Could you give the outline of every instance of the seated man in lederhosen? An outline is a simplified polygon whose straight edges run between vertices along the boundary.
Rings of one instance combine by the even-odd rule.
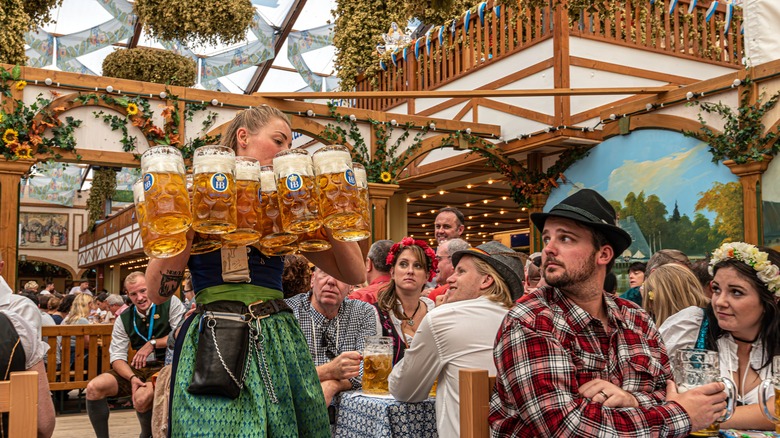
[[[87,411],[97,438],[109,437],[108,424],[109,411],[107,397],[118,396],[130,396],[163,366],[168,335],[174,327],[178,326],[185,312],[184,306],[179,299],[175,297],[163,304],[155,305],[148,300],[146,293],[146,281],[143,271],[137,271],[129,274],[125,279],[124,286],[133,305],[115,319],[110,349],[111,370],[90,381],[87,387]],[[151,411],[137,414],[142,428],[141,437],[151,437]],[[130,346],[137,351],[131,362],[127,361]]]

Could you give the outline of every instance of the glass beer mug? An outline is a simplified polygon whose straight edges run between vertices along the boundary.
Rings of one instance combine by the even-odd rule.
[[[370,227],[371,219],[370,215],[371,209],[368,189],[367,174],[363,165],[359,163],[352,163],[358,195],[358,205],[357,210],[360,214],[360,219],[351,227],[340,229],[334,229],[332,233],[335,239],[342,241],[357,241],[369,238],[371,231]]]
[[[270,166],[262,166],[260,174],[260,202],[258,212],[259,217],[257,225],[259,233],[262,237],[260,241],[261,250],[266,256],[277,255],[283,255],[292,253],[297,250],[296,242],[298,238],[296,234],[285,232],[282,228],[276,185],[273,168]]]
[[[371,336],[366,338],[366,343],[363,352],[363,365],[362,388],[363,392],[370,394],[389,394],[388,382],[388,378],[392,370],[393,349],[392,338],[387,336]]]
[[[278,152],[272,161],[277,183],[277,191],[283,228],[287,232],[298,234],[314,231],[322,225],[319,215],[317,190],[314,181],[314,175],[311,158],[305,150],[297,149],[292,149]]]
[[[261,167],[258,160],[253,157],[236,157],[236,170],[235,174],[236,190],[237,229],[231,233],[225,234],[222,237],[226,245],[235,246],[243,246],[255,244],[259,239],[259,234],[257,230],[260,189],[260,177]]]
[[[780,434],[780,356],[774,356],[773,361],[773,375],[771,379],[764,380],[759,387],[759,403],[763,412],[766,417],[775,424],[775,432]],[[770,407],[767,400],[774,395],[774,404]]]
[[[732,380],[728,378],[720,377],[718,355],[717,351],[690,348],[677,350],[674,366],[674,375],[678,390],[681,393],[693,388],[717,381],[724,383],[728,396],[726,413],[707,428],[702,430],[692,432],[690,436],[709,437],[718,436],[720,428],[720,423],[729,420],[734,412],[736,397],[736,387]]]
[[[158,234],[169,235],[188,230],[192,222],[192,216],[190,210],[190,202],[185,183],[185,167],[181,153],[176,147],[163,145],[151,147],[141,155],[141,161],[144,195],[146,202],[146,220],[149,227]]]
[[[319,190],[319,211],[324,225],[332,230],[336,230],[353,228],[361,219],[357,182],[351,161],[350,153],[346,147],[337,145],[323,147],[312,154],[313,165]]]
[[[201,146],[193,152],[193,172],[194,176],[193,197],[193,220],[192,227],[195,231],[206,234],[224,234],[234,231],[237,227],[237,222],[235,174],[235,155],[232,149],[222,146]]]
[[[133,184],[133,194],[137,220],[139,227],[140,236],[143,246],[144,253],[149,257],[162,258],[172,257],[182,252],[186,246],[186,230],[169,235],[161,235],[150,229],[147,220],[146,205],[144,193],[144,181],[142,177]]]
[[[190,250],[190,255],[197,255],[206,253],[221,249],[222,245],[222,240],[219,235],[203,234],[196,232]],[[191,205],[193,205],[193,200],[194,192],[193,194],[194,180],[192,174],[186,174],[187,188],[190,198]]]

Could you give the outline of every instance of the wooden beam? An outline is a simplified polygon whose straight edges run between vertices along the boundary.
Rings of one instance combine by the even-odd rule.
[[[471,90],[421,91],[402,91],[382,92],[362,91],[340,92],[269,92],[263,93],[263,97],[279,99],[378,99],[391,97],[396,98],[465,98],[488,97],[525,97],[558,96],[607,95],[646,94],[659,94],[678,89],[678,86],[661,86],[659,87],[626,87],[604,88],[567,88],[533,89]]]
[[[274,54],[272,58],[258,64],[257,69],[248,84],[244,94],[251,94],[257,91],[271,67],[288,36],[294,24],[306,3],[306,0],[294,0],[280,26],[279,33],[274,42]]]
[[[136,22],[134,26],[133,34],[127,46],[128,49],[136,48],[140,39],[141,34],[143,29],[143,22],[140,17],[141,16],[136,16]]]

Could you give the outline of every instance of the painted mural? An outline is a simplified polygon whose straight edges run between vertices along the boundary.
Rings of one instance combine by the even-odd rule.
[[[19,247],[27,249],[44,249],[67,250],[68,246],[69,218],[68,214],[27,212],[21,212],[19,219],[20,234],[19,239]]]
[[[763,217],[764,245],[771,246],[780,249],[780,158],[776,157],[769,165],[766,172],[762,175],[762,185],[761,185]]]
[[[724,165],[714,163],[705,143],[673,131],[659,130],[637,130],[628,135],[610,138],[594,148],[588,157],[575,164],[565,172],[568,182],[552,192],[545,207],[545,212],[579,188],[590,188],[596,190],[612,203],[619,215],[620,225],[632,235],[632,245],[622,256],[622,260],[646,260],[657,250],[667,248],[679,249],[694,258],[706,257],[724,241],[743,239],[741,188],[737,177]]]

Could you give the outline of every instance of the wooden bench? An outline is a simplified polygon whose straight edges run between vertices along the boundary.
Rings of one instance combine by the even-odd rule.
[[[0,413],[9,412],[9,436],[23,438],[37,437],[38,413],[38,372],[32,371],[10,373],[10,381],[0,382]]]
[[[459,374],[460,422],[460,438],[486,438],[490,436],[488,418],[490,397],[495,385],[495,376],[489,376],[487,370],[477,369],[460,369]]]
[[[84,324],[82,325],[63,325],[42,327],[42,335],[47,341],[50,347],[47,358],[46,369],[48,382],[52,391],[79,389],[85,389],[89,381],[102,373],[111,370],[109,352],[113,324]],[[61,363],[59,371],[57,367],[56,356],[57,348],[57,337],[61,337]],[[71,336],[75,336],[75,347],[73,361],[71,357]],[[89,336],[88,345],[85,340],[85,336]]]

